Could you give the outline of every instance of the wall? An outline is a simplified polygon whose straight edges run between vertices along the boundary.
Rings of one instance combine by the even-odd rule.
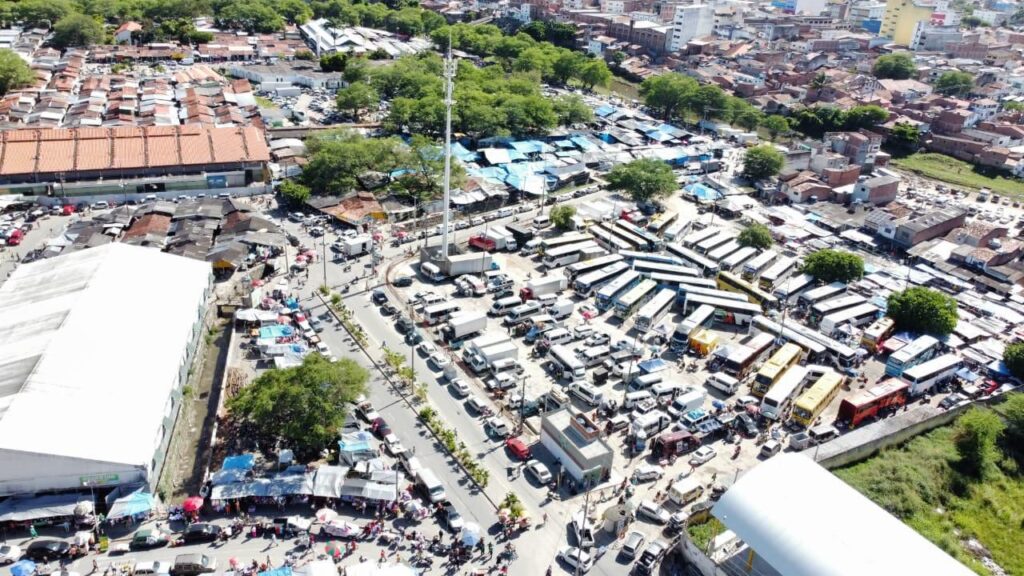
[[[185,190],[190,197],[201,193],[205,193],[207,197],[214,197],[220,194],[229,194],[233,197],[241,197],[272,193],[273,189],[271,185],[262,185],[258,186],[196,189]],[[99,201],[104,201],[121,204],[130,198],[139,202],[150,193],[130,193],[128,194],[104,194],[68,197],[73,203],[91,203]],[[23,196],[27,200],[34,201],[46,206],[62,205],[64,198],[55,196]],[[165,200],[172,200],[182,193],[182,189],[155,193],[151,194]]]

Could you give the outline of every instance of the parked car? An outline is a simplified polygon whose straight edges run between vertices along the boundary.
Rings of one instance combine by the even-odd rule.
[[[759,431],[753,417],[744,412],[737,415],[734,426],[740,433],[749,438],[756,437]]]
[[[460,379],[453,379],[450,384],[454,392],[460,397],[466,397],[470,395],[471,391],[469,386],[464,380]]]
[[[15,562],[21,558],[22,554],[21,548],[15,545],[8,545],[0,545],[0,565],[6,565]]]
[[[397,454],[405,451],[405,449],[398,437],[395,434],[391,433],[384,436],[383,442],[388,450],[393,456],[397,456]]]
[[[537,460],[530,460],[526,463],[525,467],[528,474],[532,475],[537,482],[543,485],[548,484],[552,479],[552,475],[545,464]]]
[[[147,549],[162,546],[168,543],[168,535],[157,528],[144,528],[135,532],[130,543],[131,548],[136,549]]]
[[[191,544],[203,542],[211,542],[216,540],[219,536],[223,529],[219,526],[207,523],[196,523],[188,526],[181,536],[181,541],[186,544]]]
[[[436,346],[432,343],[428,341],[424,341],[416,346],[416,349],[419,354],[424,357],[428,357],[437,352]]]
[[[670,515],[667,510],[652,500],[642,500],[637,508],[636,513],[638,517],[643,517],[657,524],[664,524],[668,522]]]
[[[412,285],[413,281],[412,277],[406,276],[400,276],[396,277],[392,284],[397,287],[407,287]]]
[[[709,461],[715,457],[717,453],[711,446],[700,446],[694,451],[692,456],[688,462],[693,466],[699,466]]]
[[[438,351],[430,355],[430,360],[433,365],[439,370],[443,370],[450,366],[451,362],[445,354],[439,351]]]
[[[651,542],[643,552],[635,567],[637,573],[641,576],[649,576],[653,574],[657,565],[661,560],[669,545],[664,541],[659,539]]]
[[[506,446],[514,457],[520,460],[525,461],[529,460],[531,456],[531,451],[528,445],[521,439],[516,437],[506,439]]]
[[[645,537],[643,533],[637,530],[632,530],[625,537],[620,553],[623,558],[632,559],[636,557],[645,542]]]
[[[391,316],[395,315],[398,311],[396,307],[390,303],[386,303],[380,307],[380,311],[383,316]]]
[[[382,439],[389,434],[391,434],[392,431],[387,423],[382,417],[377,417],[371,424],[371,431],[380,438]]]
[[[593,560],[590,554],[576,547],[566,546],[559,549],[557,555],[557,559],[563,562],[571,568],[571,572],[587,573],[593,564]]]
[[[176,557],[170,572],[170,576],[197,576],[204,573],[211,573],[216,571],[216,559],[202,554],[184,554]]]
[[[648,464],[642,464],[635,469],[632,475],[634,482],[641,483],[639,482],[655,481],[661,478],[664,474],[664,470],[661,466]]]
[[[965,396],[959,393],[952,393],[947,396],[940,401],[938,405],[940,409],[950,409],[967,400]]]
[[[503,439],[509,436],[510,433],[508,427],[505,422],[501,420],[502,419],[496,416],[488,419],[485,424],[485,428],[495,437]]]
[[[38,562],[42,562],[47,563],[65,557],[68,553],[70,549],[70,543],[61,540],[47,539],[33,541],[25,551],[24,558]]]
[[[307,533],[312,525],[312,521],[297,515],[283,517],[278,517],[273,519],[273,524],[278,533],[284,537],[290,537],[302,534]]]
[[[377,289],[373,291],[371,299],[373,303],[377,305],[381,305],[387,302],[388,298],[386,294],[383,289]]]
[[[453,532],[457,532],[462,529],[465,523],[460,513],[456,509],[452,503],[449,502],[444,505],[444,521],[448,528]]]

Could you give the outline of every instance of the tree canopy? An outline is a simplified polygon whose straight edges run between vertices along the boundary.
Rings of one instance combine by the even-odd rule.
[[[847,251],[827,249],[814,252],[805,258],[802,271],[814,277],[817,281],[826,283],[835,282],[848,282],[862,278],[864,270],[864,262],[860,257]]]
[[[761,180],[775,175],[780,171],[784,163],[784,158],[781,152],[769,145],[759,145],[746,150],[743,161],[743,175],[747,178],[754,180]]]
[[[1003,360],[1012,375],[1017,378],[1024,380],[1024,342],[1015,342],[1007,345],[1004,350]]]
[[[916,150],[919,145],[920,139],[920,131],[917,126],[907,123],[900,122],[896,124],[890,132],[886,141],[891,146],[900,149],[910,151]]]
[[[1004,434],[1006,450],[1020,462],[1024,459],[1024,393],[1016,392],[1007,395],[1006,400],[999,408],[1004,418],[1006,426]]]
[[[778,115],[769,115],[762,120],[761,124],[769,133],[771,139],[775,140],[780,134],[784,134],[790,130],[790,125],[788,120],[786,117]]]
[[[635,202],[645,202],[672,194],[679,187],[672,169],[664,162],[653,159],[640,159],[624,164],[618,164],[607,174],[606,179],[611,190],[619,190],[627,192]]]
[[[973,78],[970,73],[959,71],[947,71],[942,74],[935,83],[935,87],[936,91],[942,94],[953,96],[964,96],[968,95],[973,87]]]
[[[640,87],[639,92],[645,103],[658,117],[666,121],[686,121],[690,118],[713,119],[735,124],[750,130],[755,129],[763,116],[761,112],[741,98],[730,95],[715,85],[700,85],[694,78],[678,73],[669,73],[650,77],[644,80]]]
[[[53,41],[54,45],[62,49],[70,47],[82,47],[102,43],[105,35],[102,23],[94,18],[83,14],[69,14],[56,22],[54,26]]]
[[[753,247],[763,250],[772,246],[773,242],[770,230],[762,224],[758,223],[754,223],[742,230],[737,240],[740,245],[746,247]]]
[[[872,69],[872,73],[878,78],[883,79],[908,79],[915,75],[917,71],[912,57],[905,53],[897,53],[884,55],[877,58]]]
[[[35,77],[28,65],[21,57],[11,50],[7,49],[0,49],[0,96],[4,95],[10,90],[15,89],[30,84]]]
[[[352,117],[358,119],[361,111],[376,107],[379,102],[379,97],[375,89],[370,85],[364,82],[356,82],[345,87],[338,91],[336,98],[336,104],[338,109],[348,111]]]
[[[572,218],[576,215],[576,210],[574,206],[566,204],[555,206],[550,210],[549,217],[552,223],[560,230],[568,230],[572,228]]]
[[[799,109],[794,113],[790,121],[790,125],[797,130],[809,136],[820,137],[827,132],[846,130],[869,129],[887,121],[889,114],[885,109],[875,105],[855,106],[847,110],[843,110],[837,107],[821,105]]]
[[[998,457],[997,443],[1005,428],[1003,421],[990,409],[977,407],[973,407],[957,419],[954,429],[953,439],[957,452],[960,457],[960,464],[964,472],[974,476],[984,476],[987,470],[994,465]]]
[[[897,329],[940,336],[951,333],[955,327],[958,319],[957,303],[953,298],[938,291],[923,287],[912,287],[900,292],[894,293],[888,297],[887,314],[895,321]]]
[[[300,366],[283,369],[270,369],[262,374],[226,403],[230,413],[252,428],[255,438],[265,447],[280,445],[294,450],[302,461],[318,457],[321,451],[331,446],[336,441],[347,414],[348,405],[365,392],[369,372],[351,359],[330,362],[318,354],[309,354]]]
[[[310,198],[311,194],[309,187],[304,185],[293,179],[286,179],[278,186],[278,191],[282,198],[291,206],[296,207],[301,206]]]

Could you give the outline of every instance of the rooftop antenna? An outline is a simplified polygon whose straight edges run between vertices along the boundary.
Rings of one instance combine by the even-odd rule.
[[[452,57],[452,44],[451,35],[449,32],[449,42],[444,64],[443,75],[445,79],[445,131],[444,154],[443,199],[442,259],[448,259],[449,253],[450,192],[451,174],[451,128],[452,108],[455,103],[453,99],[454,80],[456,73],[456,64]]]

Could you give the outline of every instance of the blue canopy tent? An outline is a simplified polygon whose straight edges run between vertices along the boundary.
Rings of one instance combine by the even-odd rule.
[[[140,489],[140,490],[119,498],[115,501],[108,511],[107,518],[112,520],[114,519],[138,515],[148,513],[156,507],[157,501],[153,495]]]
[[[292,571],[291,567],[287,566],[276,568],[258,573],[258,576],[292,576]]]
[[[15,563],[11,566],[10,571],[12,576],[31,576],[36,570],[36,564],[29,560],[22,560]]]
[[[222,465],[222,470],[251,470],[255,464],[255,454],[240,454],[226,457]]]

